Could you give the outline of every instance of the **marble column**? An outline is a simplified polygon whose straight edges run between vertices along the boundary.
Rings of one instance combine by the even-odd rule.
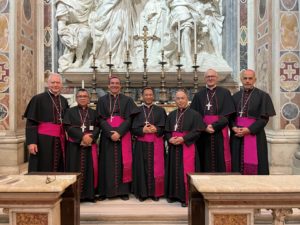
[[[27,150],[24,149],[24,134],[25,122],[22,118],[25,108],[31,97],[41,89],[39,74],[43,77],[43,68],[37,66],[43,64],[42,60],[43,42],[44,38],[42,32],[43,19],[41,8],[44,2],[31,0],[3,0],[0,5],[0,17],[1,23],[0,27],[1,31],[0,62],[1,73],[0,80],[0,169],[0,174],[17,174],[27,169],[26,160]]]
[[[300,112],[299,107],[300,103],[299,62],[299,0],[293,0],[289,1],[279,0],[272,1],[267,0],[254,1],[253,12],[255,23],[255,37],[254,35],[255,57],[254,62],[248,64],[255,65],[255,69],[258,75],[257,86],[271,94],[277,115],[270,120],[267,129],[267,135],[269,151],[270,172],[273,174],[290,174],[295,173],[300,174],[300,157],[298,156],[300,140]]]

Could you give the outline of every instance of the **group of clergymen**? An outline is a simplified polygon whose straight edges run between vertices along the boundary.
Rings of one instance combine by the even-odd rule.
[[[33,97],[29,103],[23,117],[27,117],[26,130],[26,141],[30,155],[29,160],[29,172],[35,171],[54,172],[52,171],[80,172],[82,176],[80,188],[82,201],[91,201],[119,197],[124,200],[129,200],[129,194],[133,193],[141,202],[149,198],[157,202],[162,195],[170,202],[179,201],[184,208],[188,203],[187,174],[195,172],[237,172],[243,174],[269,174],[268,155],[266,137],[264,129],[270,117],[276,115],[270,96],[265,92],[255,87],[256,78],[254,70],[244,70],[241,74],[242,89],[233,95],[225,88],[217,86],[218,76],[216,70],[210,69],[205,72],[206,86],[202,88],[194,96],[190,105],[187,92],[183,88],[176,91],[175,100],[177,108],[167,115],[163,108],[154,104],[154,92],[151,87],[147,87],[142,90],[143,105],[137,107],[133,100],[121,93],[121,82],[118,77],[112,76],[108,84],[109,93],[98,99],[96,111],[89,107],[90,97],[89,92],[85,89],[79,89],[76,94],[77,105],[69,109],[67,101],[60,93],[62,88],[62,79],[59,74],[53,73],[48,77],[48,90]]]

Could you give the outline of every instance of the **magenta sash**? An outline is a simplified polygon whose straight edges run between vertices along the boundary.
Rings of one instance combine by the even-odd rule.
[[[137,140],[143,142],[147,142],[154,143],[154,169],[155,187],[155,197],[158,197],[164,195],[164,144],[163,137],[159,137],[158,138],[156,134],[145,134],[142,138],[140,135],[137,139]]]
[[[192,173],[195,172],[195,146],[196,145],[192,144],[189,146],[183,143],[182,145],[183,149],[183,159],[184,175],[184,179],[186,195],[186,202],[188,202],[188,186],[187,177],[188,173]],[[178,132],[174,131],[173,133],[172,131],[172,137],[181,137],[185,136],[188,132]]]
[[[38,134],[40,134],[55,137],[59,137],[60,139],[62,151],[63,157],[64,160],[65,156],[65,135],[62,124],[56,124],[49,122],[41,122],[38,126]]]
[[[92,153],[93,166],[94,176],[94,188],[97,188],[98,184],[98,162],[97,147],[98,147],[97,144],[93,144],[91,145]],[[68,141],[74,143],[75,141],[70,137],[69,136]]]
[[[227,126],[222,129],[223,140],[224,156],[226,171],[227,172],[231,172],[231,154],[230,150],[229,135],[229,130],[228,126]],[[211,124],[219,120],[219,116],[217,115],[205,115],[203,119],[206,124]]]
[[[257,143],[256,136],[254,135],[249,134],[244,136],[244,174],[251,175],[257,175],[258,160],[257,151]],[[252,118],[246,117],[238,117],[236,122],[238,126],[243,127],[247,127],[247,128],[257,120]]]
[[[123,171],[123,183],[127,183],[132,181],[132,147],[131,138],[131,134],[128,130],[121,138],[122,153]],[[124,119],[119,116],[114,116],[112,120],[110,118],[106,120],[113,128],[118,127],[124,122]]]

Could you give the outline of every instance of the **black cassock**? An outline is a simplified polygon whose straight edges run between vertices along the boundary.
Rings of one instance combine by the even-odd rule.
[[[135,143],[133,153],[133,180],[132,189],[134,194],[137,198],[158,197],[160,196],[155,196],[155,190],[154,167],[154,143],[136,140]],[[165,122],[166,120],[166,113],[164,109],[158,106],[153,105],[149,108],[143,105],[138,108],[138,115],[134,116],[132,127],[132,133],[137,137],[144,137],[143,129],[147,117],[147,122],[157,127],[157,131],[156,136],[163,138]],[[161,160],[163,161],[158,163],[164,163],[164,159]]]
[[[188,190],[186,190],[184,180],[183,150],[183,145],[173,145],[168,142],[168,150],[166,162],[166,181],[165,185],[166,187],[165,196],[170,199],[179,201],[183,203],[186,202],[186,194]],[[183,137],[184,139],[184,143],[189,146],[195,143],[199,137],[201,131],[205,129],[205,127],[200,114],[191,108],[187,108],[186,111],[182,110],[175,110],[171,112],[168,116],[166,121],[165,132],[166,139],[168,140],[172,137],[172,133],[175,129],[177,123],[177,132],[187,132]],[[195,172],[200,172],[200,164],[198,154],[195,154],[195,161],[193,162],[195,166]]]
[[[116,130],[121,136],[121,138],[130,130],[131,126],[132,118],[133,114],[137,107],[132,99],[120,93],[115,99],[111,94],[107,94],[99,99],[97,105],[97,113],[100,119],[100,127],[102,130],[100,137],[99,154],[99,186],[98,190],[100,197],[111,197],[129,194],[130,192],[130,186],[131,182],[123,183],[122,147],[121,141],[115,142],[111,140],[111,131]],[[118,128],[113,128],[107,121],[112,117],[116,117],[116,116],[120,116],[125,120]]]
[[[66,109],[69,107],[66,99],[62,95],[56,96],[47,91],[33,97],[30,101],[24,113],[24,117],[27,118],[26,125],[26,144],[37,144],[38,148],[38,152],[36,155],[30,154],[29,159],[29,165],[28,172],[49,172],[64,171],[64,166],[62,150],[62,144],[60,138],[38,133],[38,126],[43,123],[47,123],[62,124],[62,119]]]
[[[237,113],[231,120],[231,127],[236,126],[236,119],[241,116],[244,117],[252,118],[256,120],[249,128],[251,135],[256,135],[257,147],[257,155],[258,163],[257,170],[258,174],[269,174],[268,153],[266,136],[264,128],[267,124],[270,117],[276,115],[272,101],[269,95],[265,92],[257,88],[252,89],[254,90],[244,91],[243,89],[233,95],[234,102],[236,109]],[[232,163],[232,168],[233,172],[239,172],[243,174],[243,169],[244,138],[236,137],[232,131],[231,134],[231,141]]]
[[[210,134],[206,132],[202,132],[199,139],[197,143],[201,164],[201,171],[206,172],[226,172],[226,167],[225,158],[227,159],[227,172],[231,168],[229,142],[228,132],[224,134],[222,130],[228,126],[230,114],[234,113],[235,109],[232,97],[229,91],[222,87],[217,87],[212,90],[204,87],[195,95],[191,103],[191,107],[202,115],[202,117],[209,115],[218,115],[218,120],[212,123],[215,132],[214,134]],[[228,136],[227,137],[227,157],[225,157],[224,144],[226,144],[224,141],[224,135]],[[209,101],[211,105],[207,107]]]
[[[92,146],[84,147],[80,145],[82,139],[85,134],[91,134],[93,140],[93,144],[95,144],[99,136],[99,125],[97,121],[97,115],[96,111],[90,108],[83,109],[83,108],[76,106],[67,110],[65,114],[63,122],[68,138],[66,152],[66,172],[79,172],[82,174],[80,186],[81,199],[86,200],[93,200],[95,195],[95,189],[98,182],[98,177],[95,178],[95,175],[99,176],[96,171],[98,170],[98,157],[96,145],[92,150]],[[93,168],[96,166],[97,168]]]

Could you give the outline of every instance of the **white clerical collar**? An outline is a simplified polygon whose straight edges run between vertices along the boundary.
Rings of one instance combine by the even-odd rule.
[[[111,96],[112,95],[115,99],[119,94],[120,92],[116,94],[114,94],[111,92],[109,92]]]
[[[49,89],[48,88],[49,93],[50,93],[55,96],[58,96],[60,93],[55,94]]]
[[[142,104],[148,108],[150,108],[153,104],[152,102],[150,105],[143,103]]]
[[[212,90],[216,88],[217,85],[215,85],[212,87],[208,87],[207,83],[206,85],[206,88],[212,91]]]

